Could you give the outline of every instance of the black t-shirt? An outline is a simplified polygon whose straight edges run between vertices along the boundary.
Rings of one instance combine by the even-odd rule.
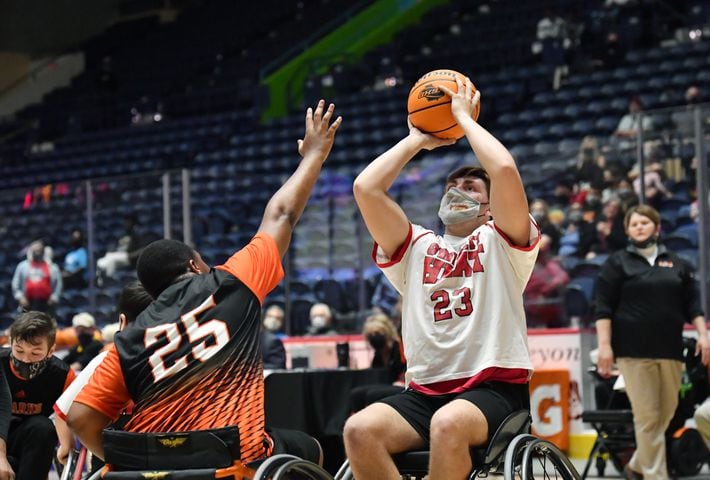
[[[659,245],[658,255],[653,266],[631,246],[611,254],[600,271],[596,286],[595,319],[611,319],[612,333],[612,348],[616,357],[683,359],[682,333],[684,324],[703,314],[698,287],[691,267],[682,258]]]
[[[42,415],[48,417],[53,413],[53,406],[66,387],[74,378],[74,374],[64,361],[54,356],[50,357],[48,364],[40,374],[31,380],[25,380],[17,376],[11,367],[10,354],[12,350],[8,348],[0,350],[0,362],[9,386],[12,399],[12,415],[22,417],[34,415]]]

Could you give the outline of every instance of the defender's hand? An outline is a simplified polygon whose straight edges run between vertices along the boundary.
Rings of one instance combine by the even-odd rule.
[[[335,105],[331,103],[324,114],[325,101],[321,99],[314,112],[310,106],[306,111],[305,126],[305,133],[304,138],[298,140],[298,148],[299,154],[303,157],[310,155],[317,155],[323,162],[331,150],[334,140],[335,134],[342,121],[342,117],[338,116],[331,124],[330,121],[333,115]]]

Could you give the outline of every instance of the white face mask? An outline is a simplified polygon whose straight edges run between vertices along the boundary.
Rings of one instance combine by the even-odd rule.
[[[326,316],[319,315],[312,317],[310,320],[312,326],[317,329],[323,328],[327,326],[327,320]]]
[[[269,316],[264,317],[263,324],[265,329],[272,331],[278,331],[282,325],[282,320],[274,316]]]
[[[482,203],[472,198],[456,187],[452,187],[444,194],[441,200],[438,215],[444,225],[453,225],[472,220],[485,215],[479,215],[480,205],[487,205],[488,203]],[[451,205],[465,205],[466,209],[460,209],[452,210]]]

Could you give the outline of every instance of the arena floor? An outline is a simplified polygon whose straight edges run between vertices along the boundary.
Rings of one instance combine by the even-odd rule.
[[[604,477],[600,477],[596,476],[596,469],[592,466],[590,473],[587,479],[590,480],[606,479],[623,478],[613,467],[605,472],[606,476]],[[681,477],[685,480],[706,480],[710,479],[710,468],[706,465],[700,473],[699,475],[687,477]],[[586,461],[582,459],[573,459],[573,462],[581,475],[585,465]],[[48,480],[59,480],[59,479],[55,471],[51,471]]]

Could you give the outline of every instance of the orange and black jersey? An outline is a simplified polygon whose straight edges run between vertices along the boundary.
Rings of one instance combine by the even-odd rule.
[[[65,362],[57,357],[51,356],[44,370],[34,378],[30,380],[23,379],[15,372],[10,358],[11,350],[9,348],[0,350],[0,365],[4,372],[10,391],[12,402],[11,412],[13,416],[24,417],[34,415],[42,415],[48,417],[53,413],[53,405],[63,392],[75,378],[75,374]]]
[[[237,425],[240,432],[242,459],[248,462],[260,458],[266,453],[264,446],[263,370],[260,347],[261,304],[266,294],[284,278],[280,258],[274,239],[259,233],[246,247],[233,255],[226,263],[214,269],[208,274],[191,276],[170,286],[125,330],[116,336],[115,345],[75,401],[85,404],[114,419],[129,400],[135,401],[133,416],[125,428],[130,431],[159,432],[202,430]]]

